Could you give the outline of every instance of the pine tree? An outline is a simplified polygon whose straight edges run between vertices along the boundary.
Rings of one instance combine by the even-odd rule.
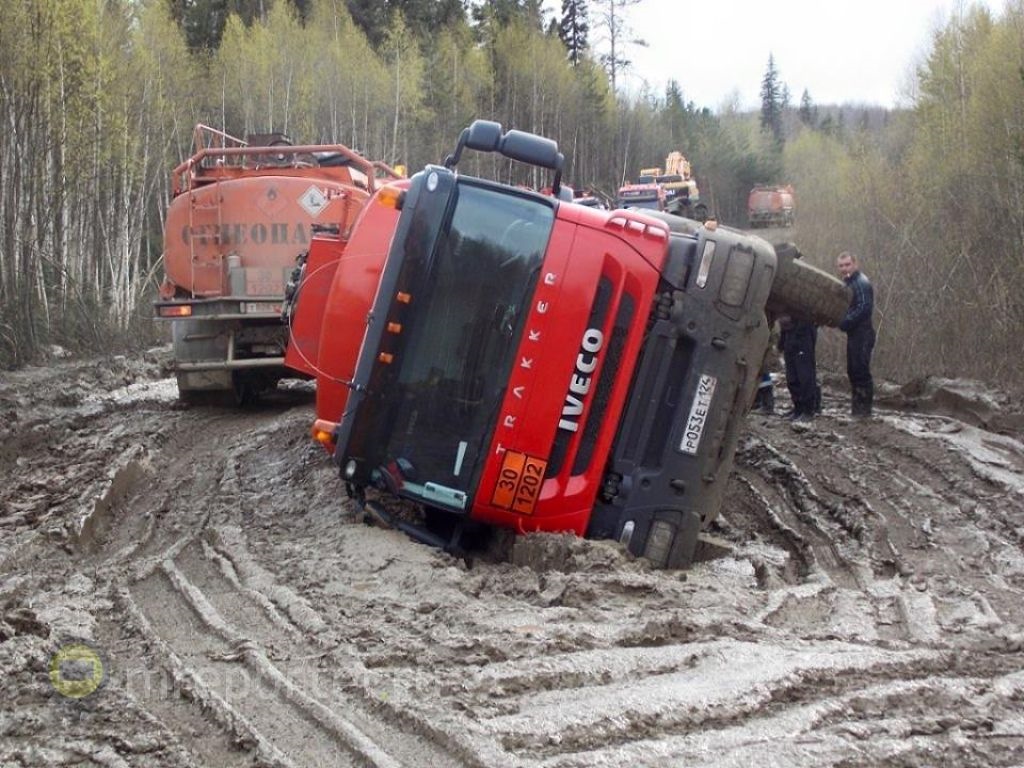
[[[815,127],[817,123],[817,115],[818,111],[812,100],[808,90],[805,88],[801,97],[800,105],[798,113],[801,123],[809,127]]]
[[[462,0],[390,0],[388,6],[399,11],[404,15],[406,24],[416,37],[422,40],[437,34],[442,29],[446,28],[466,19],[465,9]]]
[[[376,49],[383,43],[387,33],[387,27],[390,16],[390,9],[378,0],[346,0],[347,7],[353,21],[364,33],[372,46]]]
[[[190,49],[194,51],[203,50],[215,50],[220,42],[228,13],[226,0],[170,0],[169,4],[171,15],[179,25],[186,37]]]
[[[587,7],[585,0],[562,0],[562,15],[558,30],[559,37],[568,51],[568,58],[574,68],[578,66],[588,47],[589,24]]]
[[[770,53],[767,69],[762,80],[761,91],[761,107],[760,124],[762,130],[771,133],[776,142],[781,144],[783,140],[783,129],[782,116],[784,104],[784,86],[781,82],[774,60],[774,56]]]
[[[505,27],[515,19],[527,19],[540,22],[540,4],[535,0],[486,0],[472,7],[472,19],[478,26],[491,25],[498,27]]]

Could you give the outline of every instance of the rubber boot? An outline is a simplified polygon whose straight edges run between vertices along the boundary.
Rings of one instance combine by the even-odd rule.
[[[851,411],[851,415],[857,417],[865,417],[871,415],[871,393],[869,389],[862,387],[854,387],[852,391]]]

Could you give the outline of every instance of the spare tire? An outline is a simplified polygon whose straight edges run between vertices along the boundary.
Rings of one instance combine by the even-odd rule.
[[[804,261],[798,248],[792,243],[781,243],[774,246],[777,257],[777,270],[766,307],[769,316],[788,315],[810,321],[817,325],[838,326],[850,305],[850,290],[840,279]]]

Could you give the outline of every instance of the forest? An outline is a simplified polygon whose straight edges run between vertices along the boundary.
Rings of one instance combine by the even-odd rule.
[[[642,0],[560,0],[552,15],[539,0],[48,0],[0,0],[0,369],[41,361],[54,344],[79,354],[153,342],[161,337],[149,307],[161,276],[162,223],[171,192],[169,171],[189,153],[193,126],[200,121],[237,136],[278,130],[303,143],[344,143],[373,158],[415,169],[450,152],[459,131],[477,117],[555,138],[565,155],[567,183],[611,195],[621,182],[678,148],[689,158],[712,212],[724,223],[744,227],[746,194],[756,182],[787,182],[798,196],[798,244],[810,261],[830,271],[840,250],[858,252],[877,292],[877,373],[896,382],[927,374],[979,378],[1017,390],[1024,388],[1024,152],[1024,0],[1010,0],[999,14],[977,5],[962,4],[935,32],[917,68],[908,104],[900,108],[816,104],[808,92],[795,99],[767,53],[760,110],[744,111],[732,104],[696,105],[686,97],[688,71],[671,72],[664,92],[628,92],[620,83],[629,63],[629,10]],[[466,165],[468,172],[530,184],[540,180],[486,157]]]

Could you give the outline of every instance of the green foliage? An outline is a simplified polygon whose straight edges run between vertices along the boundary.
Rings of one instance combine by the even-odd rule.
[[[880,312],[879,373],[896,377],[988,371],[989,375],[1024,383],[1024,363],[1004,350],[1017,348],[1024,323],[1024,56],[1024,0],[1012,0],[1000,18],[977,6],[958,11],[937,33],[918,74],[913,108],[899,112],[814,104],[805,90],[797,110],[788,106],[788,90],[770,57],[758,113],[724,106],[715,114],[686,100],[685,81],[670,81],[664,93],[623,97],[588,42],[582,14],[606,35],[613,22],[619,43],[629,39],[623,11],[636,0],[564,0],[558,34],[545,30],[538,0],[486,0],[467,12],[461,0],[106,0],[8,0],[0,32],[0,281],[0,364],[24,361],[47,342],[84,347],[133,332],[157,276],[170,169],[188,154],[194,123],[208,123],[236,135],[278,130],[304,142],[345,143],[376,159],[416,167],[443,159],[461,129],[478,116],[554,138],[566,156],[565,181],[613,196],[620,182],[678,149],[690,159],[705,202],[723,223],[744,226],[746,195],[757,182],[791,182],[798,192],[797,240],[812,261],[828,269],[843,248],[860,253],[876,286]],[[536,186],[547,184],[548,175],[469,152],[463,171]],[[625,66],[624,47],[615,47],[618,67]]]

